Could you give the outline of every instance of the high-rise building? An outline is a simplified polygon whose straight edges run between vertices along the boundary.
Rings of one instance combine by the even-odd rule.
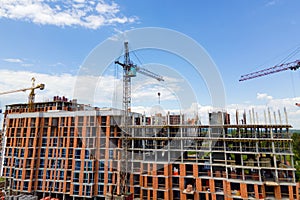
[[[253,115],[249,117],[251,122],[247,124],[246,113],[240,121],[238,114],[235,120],[230,120],[229,114],[222,112],[209,113],[209,123],[205,125],[199,123],[197,119],[187,119],[182,115],[173,115],[168,113],[165,117],[160,114],[148,117],[137,113],[131,113],[131,123],[128,127],[128,137],[129,143],[127,148],[128,178],[127,176],[128,191],[133,195],[126,198],[149,199],[211,199],[215,200],[254,199],[270,198],[279,199],[299,199],[298,191],[299,187],[295,179],[295,169],[293,165],[292,141],[289,130],[291,126],[285,123],[269,124],[259,124]],[[122,121],[123,112],[117,109],[105,108],[97,108],[79,104],[75,101],[70,101],[65,98],[56,97],[50,102],[34,103],[34,112],[29,112],[28,104],[15,104],[6,106],[2,140],[6,141],[2,147],[3,158],[1,163],[2,175],[8,179],[9,194],[24,193],[37,194],[40,198],[49,196],[61,199],[104,199],[120,193],[123,180],[120,171],[123,163],[122,154]],[[229,122],[236,121],[235,125]]]

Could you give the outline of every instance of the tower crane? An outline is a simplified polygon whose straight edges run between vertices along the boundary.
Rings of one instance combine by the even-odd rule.
[[[13,93],[20,92],[24,92],[28,90],[31,90],[29,96],[28,95],[28,100],[29,110],[30,112],[33,111],[34,104],[35,98],[35,89],[37,89],[44,90],[45,86],[45,84],[41,83],[42,84],[35,85],[35,79],[34,76],[31,80],[32,82],[32,86],[27,88],[20,89],[3,92],[0,92],[0,95],[3,95]]]
[[[120,178],[120,194],[126,194],[128,190],[127,186],[128,166],[128,152],[129,142],[128,138],[129,134],[130,116],[131,106],[131,78],[136,76],[137,72],[155,79],[159,81],[164,81],[163,77],[152,72],[144,68],[140,67],[136,65],[130,60],[129,53],[128,43],[126,40],[124,43],[124,63],[118,62],[120,61],[115,61],[115,64],[122,66],[123,70],[123,107],[124,111],[123,116],[123,133],[121,138],[122,140],[122,152]]]
[[[243,81],[259,77],[264,76],[266,75],[275,73],[288,70],[293,70],[295,71],[299,69],[300,67],[300,60],[296,60],[296,61],[291,62],[273,66],[273,67],[261,70],[247,74],[241,76],[239,80],[239,81]]]
[[[239,81],[243,81],[259,77],[283,71],[290,70],[296,71],[297,70],[300,68],[300,60],[298,60],[291,62],[287,63],[279,64],[281,65],[276,65],[273,67],[261,70],[244,75],[243,74],[239,80]],[[296,103],[295,105],[300,107],[300,103]]]

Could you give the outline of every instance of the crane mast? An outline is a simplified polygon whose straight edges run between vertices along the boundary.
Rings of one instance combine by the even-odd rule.
[[[124,44],[124,63],[118,62],[120,61],[115,61],[115,63],[123,67],[123,107],[124,111],[122,128],[123,127],[121,140],[122,138],[121,164],[120,162],[121,169],[120,172],[120,194],[126,194],[128,191],[127,181],[129,168],[128,164],[129,160],[128,153],[129,142],[128,138],[130,134],[129,126],[131,123],[130,119],[131,105],[131,78],[136,76],[136,72],[137,72],[155,79],[159,81],[164,81],[163,77],[152,72],[148,70],[137,66],[132,63],[130,59],[129,54],[128,42],[126,41]]]

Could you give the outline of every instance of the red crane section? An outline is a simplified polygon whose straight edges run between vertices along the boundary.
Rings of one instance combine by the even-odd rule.
[[[243,74],[239,80],[239,81],[243,81],[259,77],[274,73],[275,73],[288,70],[294,70],[294,71],[300,68],[300,60],[298,60],[291,62],[287,63],[279,64],[281,65],[276,65],[273,67],[265,69],[255,72],[254,72],[244,75]]]

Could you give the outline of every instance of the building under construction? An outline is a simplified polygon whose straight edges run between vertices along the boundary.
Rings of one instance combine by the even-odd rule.
[[[15,104],[6,106],[3,130],[4,131],[2,152],[4,156],[1,165],[2,175],[8,179],[6,188],[9,194],[34,194],[41,198],[50,197],[61,199],[113,199],[120,198],[124,181],[128,189],[127,199],[172,199],[176,200],[197,199],[215,200],[256,199],[299,199],[298,186],[295,180],[295,170],[293,161],[292,144],[290,129],[286,119],[286,112],[282,115],[266,113],[264,125],[259,122],[254,112],[230,115],[225,112],[215,112],[209,113],[208,125],[203,125],[196,119],[187,119],[184,115],[158,114],[149,117],[136,113],[130,113],[130,122],[127,135],[128,144],[125,150],[122,145],[123,134],[122,127],[123,110],[104,108],[97,108],[83,105],[65,98],[55,97],[52,101],[39,103],[35,103],[30,110],[28,104]],[[123,151],[127,150],[126,161],[128,166],[126,176],[122,176]]]

